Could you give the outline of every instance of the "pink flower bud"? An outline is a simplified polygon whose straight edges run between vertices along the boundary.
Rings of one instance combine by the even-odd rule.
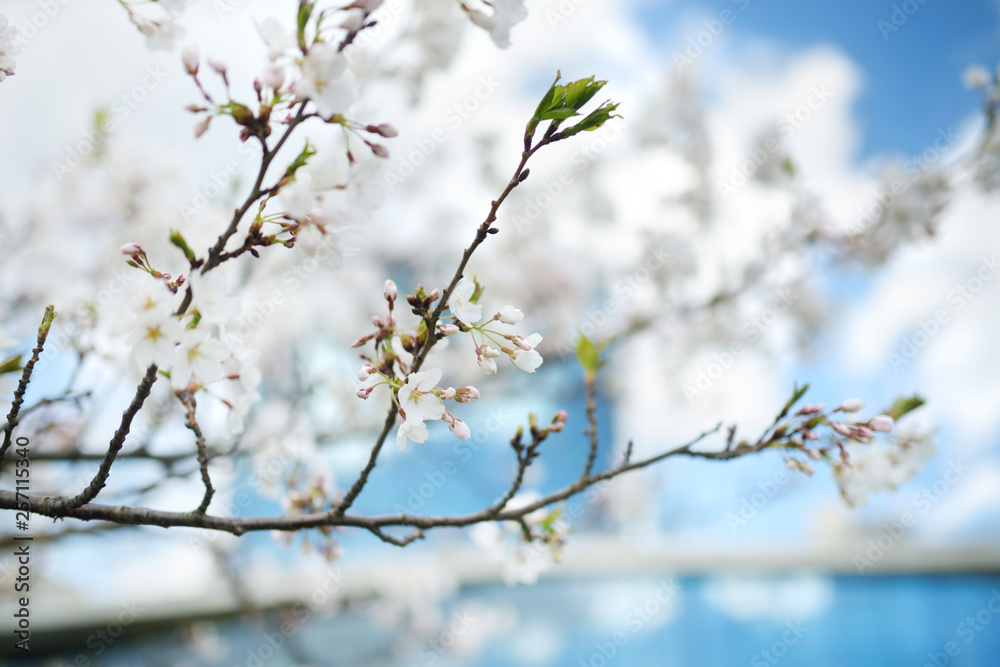
[[[206,115],[204,119],[198,123],[195,127],[195,138],[200,138],[209,128],[212,119],[212,115]]]
[[[358,372],[357,377],[359,381],[366,381],[375,370],[370,364],[366,364],[360,368]]]
[[[387,301],[394,301],[397,297],[397,287],[393,280],[386,280],[384,287],[384,296]]]
[[[392,125],[386,124],[380,124],[378,125],[369,125],[365,128],[368,132],[376,134],[386,138],[393,138],[398,136],[398,132]]]
[[[864,408],[864,404],[860,399],[854,398],[844,401],[836,410],[847,412],[856,412]]]
[[[509,337],[521,350],[528,351],[532,349],[531,345],[527,343],[523,336],[517,335]]]
[[[181,54],[183,64],[187,73],[191,75],[197,74],[199,66],[199,54],[197,48],[193,46],[188,46],[183,49]]]
[[[270,63],[265,68],[262,75],[263,83],[271,89],[275,91],[279,90],[283,84],[285,79],[285,72],[283,67],[274,63]]]
[[[808,404],[802,407],[796,414],[801,415],[805,415],[818,413],[823,411],[826,407],[825,402],[820,404]]]
[[[439,330],[443,335],[448,336],[456,334],[460,332],[459,327],[453,324],[439,324],[438,327]]]
[[[217,59],[212,57],[208,57],[207,62],[212,69],[221,75],[225,75],[227,70],[227,66],[221,61]]]
[[[863,425],[854,425],[852,432],[852,436],[853,438],[862,442],[867,442],[874,434],[872,429]]]
[[[357,390],[356,394],[360,399],[366,400],[371,393],[374,388],[363,388]]]
[[[372,316],[371,320],[374,325],[379,328],[383,328],[385,326],[383,321],[380,317],[376,316]]]
[[[878,415],[872,418],[868,422],[869,426],[873,431],[890,432],[894,427],[894,419],[890,416],[882,414],[884,415]]]
[[[436,288],[430,292],[428,296],[431,301],[435,301],[439,299],[441,295],[440,289]]]
[[[500,357],[500,352],[491,346],[487,345],[481,347],[480,354],[484,357],[490,359],[494,359]]]
[[[831,422],[830,425],[833,430],[842,435],[846,436],[850,436],[850,429],[844,424],[840,422]]]
[[[142,249],[138,244],[134,243],[125,243],[120,249],[122,254],[128,256],[133,256],[144,253]]]
[[[370,144],[370,147],[374,155],[380,158],[387,159],[389,156],[389,152],[387,148],[380,144]]]
[[[460,439],[469,439],[471,436],[471,431],[467,424],[465,424],[461,419],[453,419],[449,427],[455,436]]]
[[[816,461],[821,460],[822,456],[819,450],[814,449],[810,449],[806,451],[810,458]]]
[[[457,393],[455,388],[446,388],[440,392],[439,397],[443,400],[449,400],[455,398]]]

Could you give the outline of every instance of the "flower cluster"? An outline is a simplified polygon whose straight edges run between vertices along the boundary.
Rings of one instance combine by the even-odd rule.
[[[361,355],[368,362],[359,369],[357,396],[366,400],[377,386],[387,385],[392,388],[397,407],[404,420],[397,433],[397,444],[402,451],[409,439],[420,444],[428,438],[427,421],[444,420],[457,438],[466,439],[471,435],[469,427],[445,408],[443,400],[466,402],[479,398],[479,392],[474,386],[441,388],[437,386],[444,372],[437,368],[422,370],[415,368],[415,356],[428,341],[427,326],[430,306],[442,297],[439,289],[428,292],[421,286],[406,300],[423,320],[416,332],[399,329],[393,312],[398,293],[395,283],[388,279],[383,292],[389,309],[387,318],[373,317],[376,331],[355,341],[352,347],[359,347],[373,340],[377,349],[374,357]],[[484,316],[477,300],[484,289],[477,282],[462,278],[452,292],[448,307],[457,323],[438,322],[436,337],[431,342],[466,331],[472,336],[479,365],[488,376],[497,371],[495,359],[505,353],[517,367],[526,372],[533,372],[542,364],[542,358],[535,348],[542,339],[539,333],[526,337],[499,329],[519,323],[524,313],[510,305],[504,306],[488,322],[477,324]]]
[[[9,20],[4,16],[0,14],[0,81],[2,81],[8,76],[13,75],[16,64],[14,57],[19,51],[15,41],[17,34],[17,30],[14,26],[9,26]]]
[[[515,522],[489,522],[477,524],[470,529],[469,536],[477,546],[485,552],[490,560],[502,564],[504,581],[509,587],[519,583],[529,585],[535,584],[539,576],[559,560],[566,535],[569,531],[569,523],[558,509],[541,508],[528,514],[524,517],[525,525],[535,541],[528,542],[524,538],[523,528]],[[537,492],[529,491],[514,496],[507,505],[508,509],[521,509],[541,499]]]
[[[536,349],[543,337],[537,333],[526,336],[510,333],[506,328],[520,322],[524,315],[520,310],[510,305],[504,306],[483,324],[477,324],[483,318],[482,307],[477,303],[483,289],[476,281],[463,278],[457,285],[452,295],[450,310],[453,316],[461,325],[441,329],[448,335],[462,330],[470,332],[475,343],[477,332],[481,338],[475,347],[477,362],[487,376],[497,372],[496,359],[505,354],[515,366],[525,372],[533,373],[544,361]],[[492,324],[494,328],[486,328]]]
[[[195,270],[187,280],[182,276],[176,280],[152,267],[146,254],[138,244],[130,243],[122,246],[122,253],[130,258],[128,263],[151,274],[157,281],[145,283],[131,301],[137,320],[127,342],[131,348],[131,359],[139,370],[154,364],[169,376],[171,385],[178,390],[198,389],[226,378],[238,379],[244,392],[237,401],[226,401],[230,408],[227,431],[233,434],[242,432],[244,418],[253,404],[261,399],[256,390],[262,378],[256,364],[259,352],[231,349],[220,338],[209,331],[211,327],[222,328],[240,312],[238,299],[228,294],[225,274],[218,271],[203,275]],[[188,289],[192,295],[191,305],[183,316],[176,315],[178,302]]]

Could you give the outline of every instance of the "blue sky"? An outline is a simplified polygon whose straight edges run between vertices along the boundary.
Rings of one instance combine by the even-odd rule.
[[[922,151],[940,128],[961,120],[979,108],[979,95],[962,87],[960,75],[971,62],[991,67],[1000,59],[1000,16],[995,0],[910,0],[919,8],[894,31],[880,29],[880,20],[891,25],[894,8],[908,3],[879,0],[845,0],[838,2],[759,1],[709,0],[702,2],[652,3],[641,12],[654,39],[669,30],[670,23],[693,14],[710,18],[729,8],[739,15],[731,26],[733,39],[760,38],[776,42],[791,51],[830,44],[856,63],[864,75],[864,87],[854,111],[862,133],[859,160],[885,153],[913,154]],[[665,44],[668,50],[677,45]]]

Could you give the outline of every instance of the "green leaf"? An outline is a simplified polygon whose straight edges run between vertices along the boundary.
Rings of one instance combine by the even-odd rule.
[[[302,2],[300,4],[297,19],[297,38],[300,49],[304,51],[306,47],[305,38],[305,30],[314,8],[316,2]]]
[[[618,116],[613,113],[619,105],[617,104],[606,103],[589,114],[581,121],[575,125],[560,132],[554,137],[557,140],[568,138],[582,131],[592,131],[600,128],[610,119]]]
[[[195,261],[196,257],[194,253],[190,248],[186,241],[178,230],[172,229],[170,231],[169,240],[172,244],[181,249],[188,261],[193,263]]]
[[[306,165],[308,160],[318,152],[307,140],[305,145],[300,153],[290,164],[287,168],[285,174],[281,180],[282,185],[294,179],[295,174],[298,169]]]
[[[891,408],[884,413],[895,420],[899,419],[906,414],[923,406],[926,402],[924,399],[917,395],[909,397],[903,397],[896,400]]]
[[[8,359],[1,364],[0,365],[0,375],[19,371],[23,369],[20,363],[21,359],[21,354]]]
[[[485,287],[479,283],[477,278],[478,277],[474,276],[473,280],[475,288],[473,293],[469,300],[471,303],[478,304],[479,300],[484,292],[485,291]]]
[[[580,115],[581,108],[591,100],[605,85],[607,81],[596,81],[593,76],[563,85],[558,84],[562,73],[557,73],[556,79],[543,97],[526,127],[525,136],[525,150],[529,149],[537,127],[543,121],[552,121],[547,134],[553,134],[563,120]],[[589,115],[583,122],[570,131],[559,134],[554,140],[562,139],[582,131],[595,129],[603,124],[611,115],[617,105],[605,103],[601,108]]]
[[[805,384],[802,388],[794,388],[792,396],[782,409],[782,415],[787,413],[796,402],[801,399],[803,395],[809,390],[809,384]]]
[[[599,344],[595,344],[592,340],[581,334],[576,350],[577,358],[584,370],[585,376],[588,382],[593,381],[599,370],[606,362],[606,360],[601,360],[600,356],[609,341],[605,341]]]

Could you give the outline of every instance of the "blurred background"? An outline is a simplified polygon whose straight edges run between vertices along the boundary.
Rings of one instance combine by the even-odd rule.
[[[357,353],[348,347],[383,310],[382,283],[389,276],[406,292],[445,284],[480,221],[516,166],[525,122],[554,77],[608,79],[601,95],[621,103],[621,119],[541,153],[500,214],[499,229],[472,262],[490,308],[510,303],[526,312],[521,327],[542,333],[544,365],[531,377],[507,367],[487,382],[460,341],[438,359],[449,384],[479,386],[483,400],[459,407],[474,436],[461,443],[440,427],[424,445],[387,449],[355,508],[361,514],[472,512],[503,494],[517,466],[507,441],[531,411],[545,420],[562,408],[571,415],[565,432],[546,442],[525,486],[544,495],[576,479],[586,456],[583,382],[572,351],[580,335],[613,340],[599,388],[600,468],[611,466],[630,440],[641,457],[682,444],[721,421],[752,441],[770,424],[798,382],[814,404],[861,398],[865,418],[916,392],[928,402],[898,425],[920,455],[861,459],[884,484],[855,484],[845,496],[826,464],[811,475],[790,471],[777,451],[723,463],[674,457],[567,502],[569,533],[558,564],[545,550],[483,551],[465,530],[441,530],[402,550],[354,530],[284,539],[264,533],[236,537],[183,529],[122,528],[34,518],[31,664],[46,665],[793,665],[993,665],[1000,654],[1000,389],[997,193],[1000,152],[982,113],[1000,58],[1000,5],[986,0],[829,3],[533,0],[502,51],[450,0],[386,1],[349,55],[363,92],[350,117],[399,128],[382,168],[384,203],[343,260],[313,262],[301,250],[269,252],[234,273],[244,311],[229,329],[261,354],[262,395],[241,438],[227,436],[222,401],[198,402],[213,447],[239,451],[211,468],[221,491],[209,511],[226,517],[279,514],[290,489],[320,478],[333,488],[349,487],[366,461],[385,403],[354,398]],[[171,227],[200,249],[214,241],[256,172],[256,157],[221,118],[197,141],[186,105],[200,100],[178,54],[188,44],[226,64],[234,96],[248,101],[267,54],[253,24],[272,15],[291,30],[296,3],[229,0],[184,2],[173,50],[151,50],[117,3],[5,0],[0,10],[24,36],[15,75],[0,83],[0,321],[10,339],[4,354],[30,350],[44,304],[57,305],[56,343],[31,385],[26,404],[68,393],[90,395],[35,411],[21,426],[37,444],[33,489],[65,493],[92,478],[97,462],[65,460],[99,453],[136,384],[120,347],[131,326],[127,296],[137,288],[117,249],[128,241],[161,248]],[[157,395],[125,449],[156,454],[121,460],[98,501],[184,511],[201,493],[190,437],[168,390]],[[0,583],[4,617],[11,619],[16,562],[5,516]],[[316,127],[306,134],[321,150],[337,137]],[[95,133],[95,118],[114,120],[111,132]],[[7,635],[0,653],[19,662]],[[86,333],[60,337],[69,321]]]

